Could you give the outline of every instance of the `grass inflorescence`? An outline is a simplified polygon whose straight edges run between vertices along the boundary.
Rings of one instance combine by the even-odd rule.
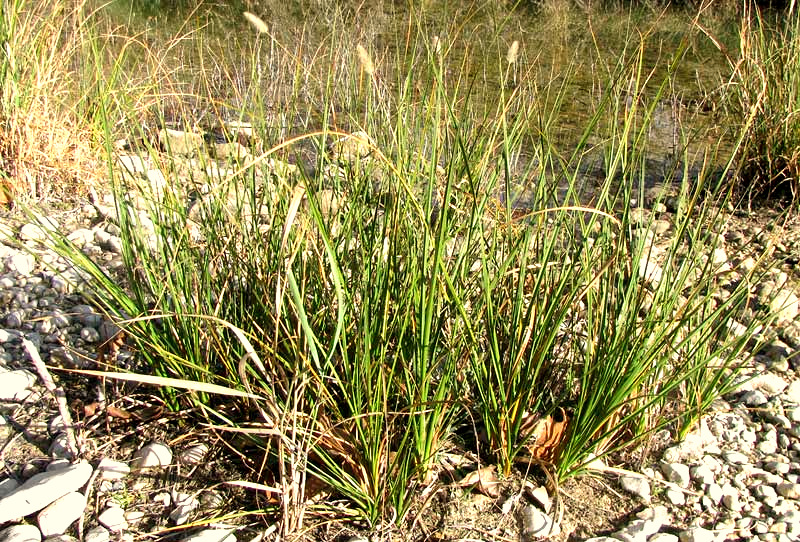
[[[280,514],[285,534],[302,530],[305,515],[326,509],[320,493],[336,499],[336,513],[377,525],[419,513],[433,484],[457,475],[440,461],[444,451],[472,454],[506,477],[535,468],[557,482],[591,468],[601,458],[630,447],[664,426],[684,434],[719,395],[729,391],[748,358],[743,349],[758,319],[744,332],[730,333],[730,320],[745,308],[754,276],[743,272],[724,297],[718,283],[733,271],[719,256],[720,232],[733,192],[727,182],[735,163],[721,169],[709,159],[696,169],[690,130],[676,126],[673,160],[664,174],[674,193],[647,198],[650,134],[687,53],[688,39],[674,52],[649,61],[651,33],[631,33],[620,56],[599,66],[583,125],[566,139],[559,127],[578,63],[543,81],[532,51],[500,25],[473,47],[465,21],[428,36],[423,14],[411,10],[391,46],[380,49],[368,34],[352,39],[346,15],[326,7],[333,32],[282,43],[275,28],[249,11],[241,20],[259,32],[235,70],[193,29],[156,50],[145,35],[125,37],[88,26],[82,47],[92,62],[92,114],[99,150],[104,150],[115,207],[110,217],[121,232],[124,279],[111,275],[61,235],[52,239],[53,247],[89,277],[91,300],[120,325],[146,371],[174,408],[190,405],[219,429],[244,434],[262,457],[252,465],[272,485],[271,513]],[[258,143],[225,162],[205,152],[201,133],[168,140],[166,125],[190,133],[210,118],[216,122],[251,119]],[[130,151],[162,173],[166,183],[129,174],[116,159],[121,125],[139,141]],[[5,57],[2,64],[4,122],[30,114],[14,92],[29,79]],[[166,59],[188,45],[200,52],[179,67],[197,75],[188,82],[172,80]],[[657,240],[654,211],[668,196],[674,199],[669,237]],[[474,71],[475,47],[485,49],[483,69]],[[104,43],[123,41],[117,55],[108,56]],[[4,30],[19,38],[15,20],[6,18]],[[18,156],[2,148],[5,161]]]

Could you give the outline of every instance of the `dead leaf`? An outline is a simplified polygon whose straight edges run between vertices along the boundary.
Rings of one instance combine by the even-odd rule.
[[[88,418],[95,415],[100,406],[100,402],[94,402],[84,405],[83,408],[84,416]]]
[[[118,418],[126,420],[132,417],[131,413],[123,409],[112,406],[109,405],[106,409],[107,416],[114,418]]]
[[[539,418],[536,422],[529,434],[523,434],[523,436],[531,438],[528,446],[531,456],[544,462],[549,463],[554,463],[557,457],[566,435],[566,431],[569,421],[567,414],[563,408],[559,407],[548,418]],[[522,426],[530,425],[527,419]]]
[[[500,494],[500,488],[501,482],[497,477],[494,465],[478,469],[468,474],[458,482],[456,483],[457,487],[475,487],[481,493],[490,497],[497,498]]]

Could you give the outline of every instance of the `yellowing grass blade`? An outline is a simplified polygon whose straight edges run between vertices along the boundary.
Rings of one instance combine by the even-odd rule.
[[[90,370],[74,370],[54,368],[60,370],[93,376],[153,385],[165,387],[171,387],[185,389],[192,391],[252,399],[264,399],[263,397],[218,385],[213,384],[152,375],[147,375],[132,373],[109,372]]]

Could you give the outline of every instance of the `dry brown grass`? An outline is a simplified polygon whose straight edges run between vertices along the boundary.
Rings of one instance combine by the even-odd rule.
[[[8,37],[6,44],[7,54],[0,62],[0,82],[3,88],[0,109],[0,184],[3,189],[0,201],[6,203],[20,197],[32,197],[38,200],[61,198],[66,194],[79,192],[97,178],[98,162],[93,147],[92,127],[77,113],[79,100],[75,72],[80,63],[80,53],[85,45],[81,19],[84,3],[80,2],[12,3],[4,10],[0,24]]]

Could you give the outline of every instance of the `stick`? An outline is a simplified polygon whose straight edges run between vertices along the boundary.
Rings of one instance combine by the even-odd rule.
[[[73,427],[72,419],[67,405],[65,393],[62,388],[56,386],[46,366],[42,360],[38,351],[33,343],[25,337],[22,341],[24,347],[31,359],[46,389],[55,396],[59,412],[64,422],[68,448],[71,460],[75,460],[79,456],[79,451]]]

